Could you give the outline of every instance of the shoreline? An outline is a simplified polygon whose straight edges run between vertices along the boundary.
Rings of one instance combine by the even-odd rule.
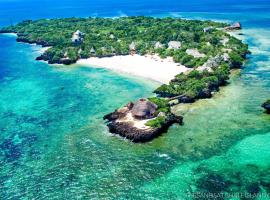
[[[156,55],[150,55],[142,56],[135,54],[136,55],[117,56],[100,58],[94,57],[86,59],[79,59],[75,65],[77,65],[98,68],[103,68],[112,70],[118,72],[133,75],[158,82],[163,84],[167,84],[178,74],[192,70],[177,63],[173,62],[172,58],[161,59]]]
[[[171,57],[166,58],[162,59],[157,55],[146,55],[142,56],[137,54],[133,55],[118,55],[110,57],[105,57],[101,58],[97,57],[92,57],[85,59],[80,59],[75,63],[71,66],[84,66],[94,68],[99,68],[108,69],[114,71],[118,73],[134,76],[159,83],[160,84],[167,84],[178,74],[188,72],[192,69],[178,63],[175,63]],[[39,44],[35,43],[21,42],[27,44],[37,46],[41,46],[39,51],[41,55],[48,49],[52,47],[43,46]],[[64,66],[64,64],[49,64],[48,61],[42,60],[38,61],[43,61],[50,65],[57,67],[58,66]],[[17,33],[0,33],[8,35],[18,37]]]
[[[208,32],[211,39],[216,38],[215,42],[209,42],[205,44],[209,53],[210,57],[206,57],[206,54],[200,52],[191,45],[177,52],[171,50],[180,49],[182,42],[189,41],[188,39],[181,41],[169,41],[165,47],[160,42],[156,42],[153,48],[159,45],[159,51],[151,51],[151,47],[154,43],[149,44],[148,37],[144,44],[146,49],[137,49],[134,40],[130,45],[124,44],[124,49],[116,50],[111,45],[112,51],[105,47],[97,48],[92,47],[90,53],[95,56],[89,58],[89,49],[85,49],[77,47],[84,39],[84,33],[78,30],[72,35],[73,46],[63,49],[59,52],[56,45],[54,50],[37,57],[36,60],[41,60],[48,61],[48,65],[56,63],[60,64],[86,67],[107,69],[140,77],[158,82],[162,85],[153,91],[157,97],[140,99],[136,102],[129,102],[126,106],[116,109],[115,111],[104,116],[108,128],[111,133],[117,134],[134,142],[147,142],[167,131],[169,127],[176,123],[182,125],[183,116],[177,116],[172,112],[171,108],[176,105],[184,103],[192,103],[199,99],[211,98],[214,93],[218,91],[220,87],[226,85],[227,81],[230,77],[231,70],[235,68],[241,68],[249,53],[248,46],[244,44],[233,36],[232,39],[228,35],[228,31],[241,30],[241,23],[226,26],[221,24],[222,29],[218,27],[218,24],[209,27],[205,26],[197,36],[203,39]],[[39,39],[28,37],[17,37],[17,42],[21,42],[49,47],[53,45],[46,39]],[[110,38],[105,37],[106,45],[115,43],[114,35],[108,37]],[[214,28],[220,35],[218,36],[212,33]],[[194,32],[196,23],[190,25]],[[144,38],[139,30],[138,35]],[[224,45],[219,47],[218,42]],[[229,49],[224,51],[223,47]],[[169,23],[165,21],[163,24]],[[154,41],[155,37],[150,41]],[[87,59],[80,59],[84,57]]]

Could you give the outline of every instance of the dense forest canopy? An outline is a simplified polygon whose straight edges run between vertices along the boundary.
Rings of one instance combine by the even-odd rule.
[[[172,57],[174,61],[187,67],[195,69],[189,74],[179,74],[171,81],[169,85],[163,85],[154,91],[161,97],[174,97],[180,95],[193,99],[195,98],[210,97],[209,91],[216,89],[228,79],[230,68],[240,68],[248,51],[248,46],[239,40],[225,32],[224,28],[227,24],[209,21],[190,20],[175,18],[156,18],[139,16],[141,17],[101,18],[77,18],[55,19],[42,19],[34,21],[30,20],[24,21],[16,25],[3,28],[0,32],[14,32],[18,34],[17,40],[22,42],[35,43],[50,47],[39,59],[45,60],[51,63],[58,63],[71,64],[82,58],[112,56],[117,55],[138,54],[142,55],[149,54],[158,54],[161,58]]]
[[[147,53],[157,53],[162,57],[173,56],[175,61],[192,66],[197,64],[194,60],[192,63],[192,57],[184,52],[189,48],[196,48],[202,53],[208,56],[215,55],[220,49],[222,38],[226,37],[230,38],[226,33],[215,28],[224,27],[226,24],[209,21],[189,20],[170,18],[134,17],[123,17],[121,18],[78,18],[56,19],[43,19],[35,21],[28,20],[20,23],[15,26],[11,26],[3,29],[2,31],[8,31],[18,33],[20,41],[36,42],[48,46],[53,46],[46,52],[48,55],[48,60],[52,63],[57,63],[62,58],[69,57],[74,63],[79,57],[87,58],[91,56],[125,55],[130,53],[130,46],[133,42],[137,53],[143,55]],[[83,41],[79,43],[73,43],[72,36],[78,30],[83,33]],[[176,50],[167,48],[170,41],[177,41],[181,42],[181,48]],[[211,26],[213,28],[205,34],[204,29]],[[195,59],[200,65],[206,58],[202,59]],[[159,48],[154,48],[158,41],[160,44]]]

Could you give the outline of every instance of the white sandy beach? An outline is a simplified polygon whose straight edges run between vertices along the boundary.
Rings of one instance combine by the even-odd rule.
[[[162,59],[155,55],[154,56],[150,55],[145,56],[135,55],[129,55],[125,56],[117,56],[102,58],[98,58],[80,59],[77,64],[86,66],[106,68],[111,69],[116,71],[130,74],[142,77],[153,80],[158,82],[167,84],[170,80],[174,78],[174,76],[182,72],[188,71],[189,69],[182,65],[173,62],[172,58]]]

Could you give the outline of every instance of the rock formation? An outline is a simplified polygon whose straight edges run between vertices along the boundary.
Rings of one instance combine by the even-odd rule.
[[[270,113],[270,100],[268,100],[262,104],[262,106],[266,111],[269,115]]]
[[[171,113],[156,113],[157,106],[145,99],[142,99],[135,103],[130,102],[125,106],[109,114],[104,116],[104,120],[107,120],[107,125],[111,133],[119,135],[136,143],[141,142],[147,142],[157,137],[163,133],[167,131],[170,126],[175,123],[182,124],[183,117],[177,116]],[[164,122],[161,126],[157,127],[150,127],[145,124],[150,120],[158,117],[164,117]]]

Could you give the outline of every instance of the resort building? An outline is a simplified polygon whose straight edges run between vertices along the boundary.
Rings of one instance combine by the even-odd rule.
[[[73,33],[72,39],[71,39],[74,44],[79,44],[83,42],[84,37],[84,33],[80,32],[82,31],[77,30],[77,31]]]
[[[94,48],[93,46],[90,51],[91,56],[92,55],[95,55],[96,53],[95,49]]]
[[[181,42],[177,41],[170,41],[168,44],[168,49],[179,49],[181,46]]]
[[[201,58],[205,57],[205,54],[201,53],[196,49],[187,49],[186,52],[187,54],[192,56],[196,58]]]
[[[204,33],[206,33],[210,32],[215,28],[211,27],[207,27],[203,29]]]
[[[135,42],[132,42],[129,46],[130,54],[132,55],[136,54],[136,46]]]
[[[140,99],[139,101],[135,103],[131,111],[133,117],[139,119],[148,119],[153,118],[155,113],[157,110],[157,105],[145,99]]]
[[[156,41],[155,46],[154,48],[157,49],[165,47],[164,46],[162,43],[158,42],[157,43]]]

